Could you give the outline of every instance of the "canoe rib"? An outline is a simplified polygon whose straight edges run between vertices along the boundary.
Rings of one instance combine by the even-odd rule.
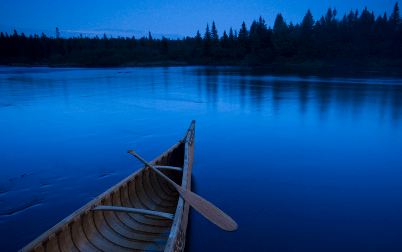
[[[19,251],[78,251],[162,251],[169,252],[183,251],[188,219],[189,206],[176,191],[153,171],[144,166],[73,213]],[[193,121],[183,138],[168,150],[149,164],[156,166],[166,175],[184,188],[191,189],[191,175],[193,162],[195,121]]]
[[[160,169],[169,169],[174,170],[183,171],[183,168],[179,167],[165,166],[156,165],[155,167],[154,165],[155,168]]]
[[[150,215],[165,218],[169,219],[173,219],[174,215],[172,214],[154,211],[142,209],[132,208],[124,207],[104,206],[97,206],[91,209],[93,211],[97,210],[110,211],[121,212],[132,213],[136,213],[146,215]]]

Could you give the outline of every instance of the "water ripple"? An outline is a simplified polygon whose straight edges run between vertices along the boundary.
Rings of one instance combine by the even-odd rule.
[[[32,207],[40,204],[44,202],[44,200],[42,199],[37,199],[35,200],[34,200],[24,204],[24,205],[14,208],[11,209],[0,213],[0,216],[8,216],[13,215],[17,213],[21,212]]]

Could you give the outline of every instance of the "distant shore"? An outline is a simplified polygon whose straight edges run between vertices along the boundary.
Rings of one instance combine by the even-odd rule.
[[[62,38],[56,26],[55,37],[48,37],[44,34],[26,37],[23,33],[19,34],[16,30],[11,34],[0,32],[0,61],[1,65],[99,68],[120,67],[188,66],[200,66],[204,65],[287,68],[343,68],[375,70],[388,68],[393,69],[402,69],[402,23],[397,2],[389,18],[385,13],[377,18],[367,8],[360,13],[352,11],[341,19],[336,18],[336,10],[329,8],[326,14],[316,21],[309,10],[300,24],[287,23],[282,15],[278,14],[272,27],[268,25],[262,17],[253,21],[249,27],[243,22],[239,30],[224,31],[220,37],[214,21],[211,26],[207,25],[203,34],[198,30],[195,37],[187,37],[180,39],[155,39],[149,31],[148,37],[109,37],[105,36]]]
[[[389,72],[396,76],[402,75],[402,68],[397,64],[387,64],[372,62],[368,64],[346,62],[340,63],[330,63],[315,61],[317,62],[274,62],[270,64],[251,64],[247,62],[224,62],[216,63],[192,64],[182,61],[156,61],[152,62],[132,62],[116,66],[98,67],[76,64],[78,63],[67,63],[47,64],[39,63],[35,64],[21,63],[15,63],[4,65],[2,66],[31,67],[40,67],[63,68],[109,68],[132,67],[164,67],[187,66],[204,66],[227,67],[249,67],[259,69],[271,69],[288,71],[289,70],[312,71],[321,71],[319,70],[336,71],[338,70],[343,71],[376,71]]]

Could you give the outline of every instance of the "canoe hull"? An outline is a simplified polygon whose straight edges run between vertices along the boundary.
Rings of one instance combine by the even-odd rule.
[[[19,251],[136,251],[184,251],[186,232],[188,222],[189,204],[185,202],[175,189],[153,170],[145,166],[140,169],[85,205],[43,234]],[[170,169],[159,169],[163,173],[184,188],[191,189],[191,177],[194,155],[194,144],[195,122],[193,121],[185,135],[180,141],[149,164],[156,166],[169,166],[183,168],[182,171]],[[102,210],[91,210],[97,206],[109,206],[150,210],[165,213],[174,214],[173,220],[153,215],[140,214],[120,211]]]

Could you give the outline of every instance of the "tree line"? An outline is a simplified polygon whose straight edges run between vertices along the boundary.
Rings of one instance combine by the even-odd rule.
[[[174,40],[163,37],[159,39],[154,39],[150,32],[148,37],[137,38],[121,37],[114,38],[105,36],[91,38],[85,37],[61,38],[57,27],[55,37],[48,37],[44,34],[27,36],[14,30],[14,34],[0,33],[0,64],[7,65],[40,65],[63,66],[103,67],[126,66],[137,66],[151,64],[193,64],[256,65],[285,64],[344,65],[402,66],[402,23],[397,2],[394,6],[393,11],[388,18],[387,12],[377,17],[365,8],[361,13],[357,10],[338,18],[336,9],[329,8],[326,14],[315,21],[309,9],[300,24],[286,23],[284,18],[279,12],[272,27],[267,25],[262,17],[253,21],[248,29],[244,21],[238,31],[231,28],[220,37],[214,21],[211,26],[207,25],[203,35],[198,30],[195,36]]]

